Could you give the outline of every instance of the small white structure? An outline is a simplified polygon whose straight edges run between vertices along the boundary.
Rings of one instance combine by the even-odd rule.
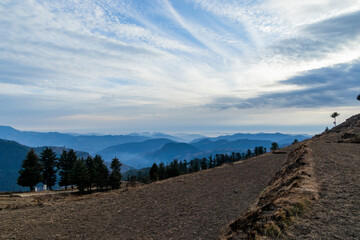
[[[43,186],[43,190],[46,191],[47,189],[47,185],[45,183]]]
[[[38,192],[38,187],[35,187],[35,192]]]

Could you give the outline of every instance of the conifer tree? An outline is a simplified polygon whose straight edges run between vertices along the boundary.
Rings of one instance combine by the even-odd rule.
[[[158,181],[159,179],[159,169],[156,163],[154,163],[151,168],[149,172],[150,180],[150,181],[154,182],[152,181]]]
[[[360,93],[357,97],[357,100],[360,101]]]
[[[109,184],[113,190],[115,189],[119,189],[121,185],[121,177],[122,179],[121,170],[121,165],[122,165],[119,160],[115,157],[112,161],[111,164],[111,168],[112,170],[110,174],[109,180]]]
[[[158,173],[159,177],[159,180],[162,180],[166,178],[166,169],[163,162],[162,161],[159,165]]]
[[[248,149],[245,157],[247,159],[251,157],[252,157],[252,153],[251,149]]]
[[[66,191],[68,186],[70,185],[70,176],[71,170],[73,165],[69,162],[68,155],[67,151],[63,150],[58,160],[58,167],[60,179],[59,184],[60,186],[64,186],[65,188]]]
[[[70,169],[70,173],[71,175],[71,170],[75,163],[77,159],[77,156],[74,150],[72,149],[70,149],[67,154],[67,158],[69,159],[67,159]],[[71,181],[71,177],[70,179],[70,182],[69,182],[72,188],[73,188],[74,183]]]
[[[41,152],[40,159],[40,161],[42,165],[42,182],[48,186],[51,191],[54,184],[55,186],[56,180],[56,174],[57,170],[55,169],[56,165],[56,155],[53,151],[53,150],[47,147]]]
[[[279,149],[279,147],[277,143],[275,142],[274,141],[271,145],[270,151],[271,150],[273,151]]]
[[[74,163],[70,173],[70,180],[78,189],[80,193],[83,193],[85,189],[88,184],[89,180],[89,176],[85,163],[86,162],[82,159],[76,159]]]
[[[19,172],[19,176],[17,180],[17,182],[20,186],[29,187],[31,192],[34,190],[34,186],[40,182],[41,180],[41,164],[39,163],[39,159],[37,155],[35,153],[33,149],[30,149],[25,159],[23,160],[22,167]]]
[[[77,157],[75,151],[72,149],[71,148],[68,152],[64,150],[63,151],[58,160],[58,166],[60,178],[59,185],[65,187],[66,190],[67,188],[67,186],[75,184],[71,181],[71,172],[75,162],[77,159]]]
[[[207,163],[207,159],[205,158],[203,158],[201,162],[201,169],[204,170],[208,168]]]
[[[94,181],[97,187],[97,189],[102,189],[107,186],[108,181],[109,171],[104,162],[104,161],[100,155],[96,155],[93,160],[94,160],[94,167],[96,175],[95,176],[95,181]]]
[[[95,170],[95,166],[93,158],[90,156],[88,156],[85,161],[85,163],[88,173],[88,182],[87,187],[90,192],[92,190],[92,186],[95,182],[96,174]]]
[[[209,168],[215,167],[213,165],[213,160],[211,155],[208,157],[209,161]]]
[[[173,160],[170,164],[166,166],[166,177],[169,178],[174,177],[180,175],[180,170],[179,166],[178,161],[176,158],[175,160]]]

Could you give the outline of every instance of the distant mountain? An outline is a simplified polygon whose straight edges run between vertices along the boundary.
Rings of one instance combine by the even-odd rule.
[[[197,158],[208,157],[209,155],[213,155],[223,153],[231,154],[233,152],[244,152],[249,149],[253,149],[258,146],[262,146],[268,149],[271,147],[271,141],[263,140],[244,140],[244,139],[233,141],[224,140],[212,141],[207,138],[191,144],[174,142],[168,139],[155,139],[153,140],[149,140],[139,143],[128,143],[110,147],[97,153],[103,156],[105,160],[109,161],[115,156],[119,158],[121,162],[139,168],[150,167],[154,162],[158,163],[162,162],[166,163],[176,159],[183,160],[185,159],[190,160]]]
[[[101,155],[105,161],[110,161],[115,157],[117,157],[120,161],[128,163],[127,160],[130,159],[136,158],[138,156],[159,150],[161,148],[166,144],[174,141],[164,138],[161,139],[152,139],[141,142],[135,142],[122,144],[113,146],[106,148],[103,150],[96,153],[97,154]]]
[[[191,158],[194,154],[202,152],[201,150],[190,144],[184,143],[179,143],[171,142],[173,143],[168,143],[166,144],[160,149],[152,153],[147,155],[147,159],[149,159],[152,163],[154,162],[159,163],[162,161],[169,162],[176,158],[180,159],[187,158]]]
[[[229,151],[241,152],[245,151],[248,149],[253,149],[258,146],[262,146],[268,149],[270,149],[272,141],[264,140],[255,140],[241,139],[233,141],[223,140],[212,141],[208,139],[204,139],[197,142],[192,143],[192,145],[202,150],[210,152],[231,152]]]
[[[233,141],[242,139],[253,140],[266,140],[274,142],[276,142],[280,145],[287,145],[291,144],[296,138],[298,141],[302,141],[311,137],[310,135],[296,135],[277,133],[258,133],[254,134],[248,133],[238,133],[231,135],[227,135],[210,138],[202,138],[193,140],[191,143],[195,143],[205,139],[208,139],[212,141],[224,140]]]
[[[119,144],[131,142],[139,142],[150,139],[150,137],[143,136],[121,135],[106,135],[102,136],[94,135],[80,135],[66,134],[54,132],[47,132],[47,133],[27,131],[20,131],[10,127],[6,126],[0,126],[0,138],[15,141],[21,144],[33,147],[48,146],[66,147],[88,152],[94,153],[108,147]]]
[[[167,134],[166,134],[159,132],[144,132],[140,133],[131,133],[130,136],[141,136],[150,138],[155,139],[160,139],[164,138],[169,139],[173,141],[180,142],[184,142],[185,140],[185,139],[175,136]]]
[[[187,142],[188,143],[194,140],[195,139],[206,138],[206,136],[198,134],[194,134],[180,133],[175,133],[177,134],[172,134],[175,136],[180,138],[184,140],[183,142]]]

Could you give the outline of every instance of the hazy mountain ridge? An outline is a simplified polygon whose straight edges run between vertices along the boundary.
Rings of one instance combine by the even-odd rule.
[[[210,137],[195,139],[190,143],[195,143],[205,139],[208,139],[214,141],[220,140],[224,140],[233,141],[242,139],[253,140],[266,140],[274,142],[277,142],[279,145],[290,144],[296,139],[300,141],[307,139],[311,137],[310,135],[300,134],[293,134],[273,133],[235,133],[237,134],[229,135],[224,135],[216,137]]]
[[[190,160],[197,158],[209,157],[210,155],[221,154],[230,154],[233,152],[244,152],[249,149],[253,149],[258,146],[262,146],[270,150],[271,141],[261,140],[252,140],[242,139],[234,141],[220,140],[214,142],[208,139],[205,139],[195,143],[190,144],[188,143],[179,143],[164,139],[156,139],[152,140],[148,140],[141,143],[130,143],[108,148],[103,151],[97,152],[103,156],[106,161],[109,161],[115,157],[119,158],[122,162],[137,168],[150,167],[154,162],[158,163],[162,162],[166,163],[175,159],[182,160]],[[148,144],[152,144],[152,142],[158,143],[157,148],[152,149],[146,145]],[[143,146],[144,148],[139,150],[135,148],[130,148],[126,149],[126,146],[134,147],[135,146],[139,147]],[[154,150],[146,152],[145,149]]]
[[[31,147],[50,146],[54,146],[71,148],[92,153],[94,153],[108,147],[119,144],[131,142],[140,142],[151,138],[143,136],[121,135],[105,135],[101,136],[97,135],[79,135],[67,134],[55,132],[46,132],[20,131],[8,126],[0,126],[0,138],[12,140]]]

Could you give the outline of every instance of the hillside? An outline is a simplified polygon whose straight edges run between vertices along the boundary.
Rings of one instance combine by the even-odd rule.
[[[22,162],[25,158],[27,154],[30,149],[30,147],[20,144],[14,141],[11,141],[0,139],[0,191],[21,191],[19,190],[27,191],[28,189],[17,185],[18,171],[20,170]],[[59,156],[63,150],[67,150],[69,149],[58,147],[49,147]],[[82,157],[87,157],[89,154],[85,152],[76,151],[77,156]],[[46,147],[39,147],[34,149],[35,153],[39,155]]]
[[[268,154],[256,158],[195,173],[184,175],[133,189],[132,188],[104,193],[74,198],[53,197],[29,199],[29,204],[22,208],[18,205],[17,209],[11,210],[11,207],[5,207],[0,212],[0,238],[33,239],[31,238],[50,239],[150,239],[219,239],[223,228],[232,220],[249,208],[263,188],[279,168],[286,156]]]
[[[26,190],[17,185],[16,180],[18,176],[18,172],[20,169],[22,162],[29,150],[29,148],[16,142],[0,139],[0,191],[7,191],[22,190]]]
[[[259,239],[263,237],[293,239],[360,239],[360,183],[359,179],[360,167],[360,114],[352,117],[345,122],[324,133],[302,143],[298,148],[291,152],[287,160],[268,186],[260,195],[255,206],[240,218],[229,225],[229,228],[223,239]]]
[[[91,195],[66,197],[42,197],[12,198],[15,203],[5,206],[0,212],[0,238],[30,239],[34,238],[67,239],[197,239],[248,239],[268,237],[275,238],[280,235],[284,239],[360,239],[360,182],[358,178],[360,171],[360,115],[356,115],[328,132],[282,149],[274,153],[268,153],[251,159],[169,179],[135,188],[130,188]],[[28,203],[21,206],[21,202]]]

